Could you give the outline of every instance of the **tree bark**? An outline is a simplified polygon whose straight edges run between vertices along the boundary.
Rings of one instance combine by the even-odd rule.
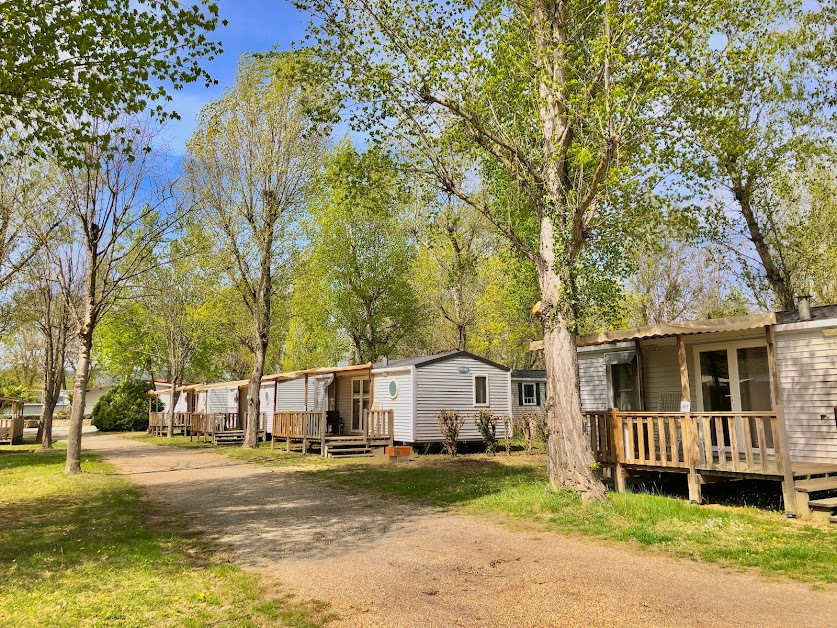
[[[176,400],[176,387],[177,389],[176,377],[172,377],[171,387],[170,402],[167,414],[168,415],[167,438],[173,438],[173,434],[174,430],[173,426]],[[152,389],[156,388],[152,382]]]
[[[74,380],[73,399],[67,444],[67,455],[65,467],[65,474],[72,474],[80,472],[81,442],[87,386],[89,381],[90,361],[92,346],[92,325],[86,325],[84,332],[79,334],[78,341],[79,347]]]
[[[261,382],[264,372],[264,366],[267,343],[260,342],[256,347],[254,354],[254,363],[248,385],[247,412],[247,418],[244,445],[245,447],[254,448],[258,447],[258,435],[260,408],[260,396]]]
[[[575,215],[566,202],[567,181],[566,162],[572,131],[566,109],[566,56],[569,0],[540,0],[535,5],[532,16],[540,74],[539,83],[539,116],[543,134],[543,168],[545,193],[544,206],[539,209],[539,252],[538,269],[542,300],[539,316],[544,327],[544,355],[547,374],[548,470],[551,485],[578,491],[584,498],[600,498],[606,492],[603,485],[593,474],[594,461],[589,443],[583,433],[577,356],[574,333],[575,313],[571,280],[572,256],[582,235],[577,233]],[[556,253],[556,238],[560,239],[560,248]],[[556,225],[561,227],[565,233],[556,233]],[[572,243],[567,241],[572,226]]]

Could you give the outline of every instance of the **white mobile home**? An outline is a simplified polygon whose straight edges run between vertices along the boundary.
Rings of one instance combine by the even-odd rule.
[[[808,307],[805,303],[801,310],[659,325],[587,335],[578,338],[580,388],[588,432],[597,460],[613,468],[618,489],[624,487],[624,476],[649,470],[688,473],[691,500],[700,502],[700,486],[704,481],[753,477],[782,480],[786,511],[808,515],[809,494],[837,489],[837,306]],[[811,500],[810,507],[827,512],[837,507],[837,498]]]
[[[517,418],[532,412],[541,412],[545,411],[546,389],[546,370],[516,370],[511,372],[512,390],[512,415]]]
[[[438,355],[420,357],[375,364],[372,371],[375,406],[385,410],[392,410],[394,419],[394,441],[408,443],[428,443],[443,441],[435,413],[440,410],[453,409],[471,416],[481,410],[488,410],[497,415],[510,415],[512,411],[511,377],[509,368],[464,351],[457,351]],[[480,441],[481,437],[470,416],[466,420],[460,434],[460,441]],[[503,427],[498,425],[498,439],[503,437]]]

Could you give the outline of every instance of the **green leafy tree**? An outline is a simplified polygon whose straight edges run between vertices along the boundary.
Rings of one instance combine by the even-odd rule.
[[[373,148],[360,153],[345,139],[338,146],[335,154],[328,159],[322,182],[322,195],[312,204],[310,240],[314,243],[313,264],[320,274],[319,283],[322,287],[322,299],[309,306],[325,308],[334,319],[334,323],[349,339],[352,358],[359,362],[369,362],[394,353],[400,343],[420,329],[420,308],[411,282],[415,251],[407,225],[407,195],[395,164],[382,150]]]
[[[218,25],[218,4],[207,0],[191,5],[172,0],[86,0],[82,2],[3,0],[0,4],[0,22],[3,32],[3,51],[0,55],[0,132],[14,131],[20,142],[10,150],[6,145],[0,153],[0,163],[29,154],[44,157],[51,154],[64,163],[81,164],[91,143],[106,144],[119,135],[103,134],[93,121],[105,120],[112,125],[124,114],[137,114],[149,110],[161,120],[178,115],[167,108],[173,91],[195,81],[214,82],[199,64],[201,58],[211,60],[221,51],[220,44],[207,37]],[[137,146],[121,144],[122,149]]]
[[[267,57],[244,56],[240,62],[235,84],[224,96],[201,111],[197,130],[189,142],[185,166],[194,203],[217,244],[216,258],[249,314],[247,346],[252,357],[249,379],[245,447],[257,447],[260,389],[275,319],[274,304],[286,302],[281,297],[289,284],[294,261],[298,220],[307,203],[311,179],[321,166],[324,149],[323,130],[306,115],[306,104],[316,93],[302,88],[294,75],[297,59],[291,52]]]
[[[91,359],[96,329],[109,309],[122,298],[132,296],[131,287],[147,272],[160,263],[156,253],[159,245],[183,217],[178,208],[169,206],[170,190],[161,167],[159,151],[151,149],[133,155],[91,145],[83,167],[65,169],[61,177],[61,206],[66,215],[67,243],[47,247],[59,284],[70,307],[78,350],[74,371],[73,402],[67,444],[66,474],[80,472],[82,426],[85,401],[91,369]],[[156,128],[139,120],[124,121],[127,136],[149,146],[153,144]]]
[[[670,157],[709,209],[709,232],[716,241],[730,249],[756,299],[767,307],[794,308],[794,296],[808,291],[808,278],[794,266],[793,241],[787,239],[783,214],[788,204],[775,202],[788,191],[775,187],[804,173],[809,161],[815,161],[833,148],[834,118],[828,105],[834,98],[832,71],[826,49],[833,48],[834,32],[833,8],[826,3],[805,4],[800,0],[770,0],[762,2],[739,2],[705,27],[718,41],[710,51],[689,52],[690,69],[683,79],[681,95],[677,100],[683,124],[674,128],[670,143]]]
[[[125,380],[105,393],[95,404],[92,412],[91,423],[101,431],[135,431],[147,429],[149,417],[149,409],[156,412],[161,411],[162,405],[157,398],[148,395],[152,389],[148,382],[141,380]]]
[[[552,483],[598,498],[605,490],[592,473],[593,458],[582,428],[576,351],[573,336],[579,324],[578,294],[597,285],[617,291],[619,280],[596,284],[595,276],[625,271],[621,257],[638,205],[620,203],[642,183],[649,151],[669,114],[665,106],[676,98],[686,50],[703,47],[694,35],[714,16],[714,3],[686,0],[674,3],[662,0],[578,4],[563,0],[535,0],[505,4],[419,0],[398,5],[376,0],[359,4],[348,0],[296,0],[295,5],[317,17],[309,28],[309,40],[325,68],[314,69],[318,81],[324,74],[336,78],[325,108],[333,112],[337,103],[350,105],[355,126],[378,137],[394,135],[416,151],[418,168],[431,174],[443,190],[473,207],[536,267],[541,295],[538,315],[543,325],[549,413],[549,470]],[[472,168],[461,168],[463,152],[485,169],[503,172],[510,188],[523,198],[529,224],[535,225],[535,242],[522,232],[505,202],[497,203]]]

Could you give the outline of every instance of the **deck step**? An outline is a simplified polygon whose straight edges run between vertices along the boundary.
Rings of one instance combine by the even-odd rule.
[[[340,458],[347,457],[345,458],[366,457],[373,457],[374,454],[370,452],[364,453],[356,453],[334,452],[329,452],[328,455],[329,458]]]
[[[837,515],[835,516],[831,516],[829,520],[831,524],[837,524]]]
[[[833,497],[824,499],[810,500],[809,505],[812,509],[819,510],[831,510],[837,507],[837,497]]]
[[[829,477],[825,477],[799,481],[795,482],[794,486],[797,491],[808,493],[820,491],[837,490],[837,476],[833,476]]]

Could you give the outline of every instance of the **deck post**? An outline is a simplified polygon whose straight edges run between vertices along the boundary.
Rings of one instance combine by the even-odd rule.
[[[613,472],[614,486],[618,493],[624,493],[626,488],[626,473],[623,465],[624,459],[624,439],[622,425],[622,419],[617,408],[611,408],[611,422],[613,446],[614,463]]]
[[[693,422],[689,413],[685,413],[682,417],[681,429],[683,436],[683,452],[688,468],[688,490],[690,503],[697,504],[701,504],[702,500],[701,489],[701,479],[699,474],[696,470],[698,451],[697,443],[698,427],[696,421]]]
[[[321,441],[320,446],[320,452],[322,457],[326,457],[326,412],[324,411],[320,413],[320,437]]]
[[[690,412],[685,412],[682,416],[681,431],[683,435],[683,451],[689,471],[688,476],[688,486],[690,503],[700,504],[702,500],[701,491],[701,479],[699,474],[696,470],[696,466],[698,454],[697,442],[698,438],[698,428],[696,423],[691,420]],[[687,402],[691,410],[691,394],[685,348],[682,335],[676,336],[681,388],[681,398],[683,402]]]
[[[785,513],[790,516],[798,515],[794,477],[788,443],[787,432],[779,382],[772,326],[766,324],[765,329],[773,407],[777,417],[777,423],[779,442],[774,444],[774,448],[777,467],[777,471],[783,476],[782,487]]]
[[[390,446],[394,445],[394,412],[391,408],[388,412],[388,427]]]

